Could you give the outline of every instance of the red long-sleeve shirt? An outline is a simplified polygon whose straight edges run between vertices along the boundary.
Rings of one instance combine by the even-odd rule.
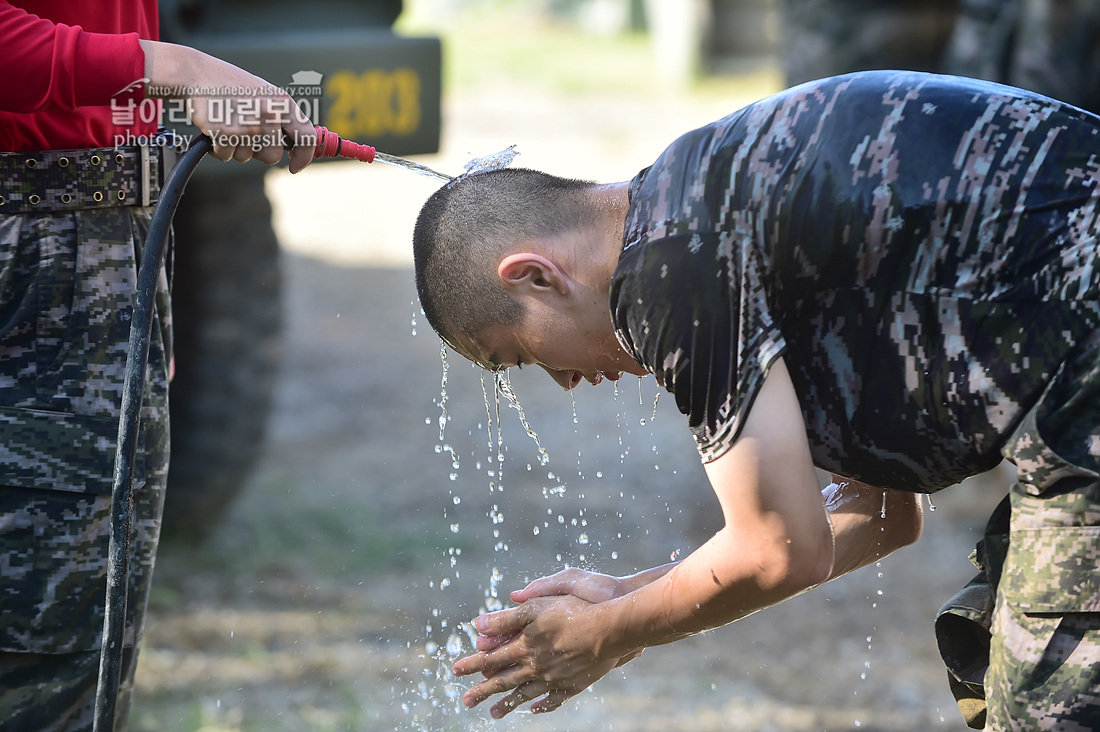
[[[0,151],[20,151],[114,146],[121,137],[147,135],[156,130],[157,122],[151,114],[125,114],[126,106],[144,100],[144,87],[139,82],[144,76],[144,55],[138,39],[157,40],[160,31],[155,0],[0,0],[0,66],[6,70],[0,77]]]

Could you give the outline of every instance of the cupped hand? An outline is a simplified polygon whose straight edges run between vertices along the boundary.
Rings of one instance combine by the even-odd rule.
[[[568,568],[552,575],[534,580],[521,590],[510,592],[510,599],[518,604],[537,597],[571,595],[591,603],[605,602],[625,594],[628,590],[619,578],[578,568]]]
[[[456,662],[452,671],[458,676],[481,673],[485,678],[467,691],[462,701],[469,707],[474,707],[494,695],[508,693],[490,708],[493,718],[501,718],[524,703],[534,700],[530,711],[538,713],[552,711],[618,666],[636,656],[640,649],[614,650],[609,642],[606,623],[601,622],[601,614],[607,607],[570,595],[531,598],[516,607],[479,616],[474,624],[484,637],[503,640],[490,649],[477,652]]]
[[[607,601],[625,594],[630,589],[619,578],[578,568],[567,568],[552,575],[534,580],[524,588],[510,593],[510,599],[518,604],[540,597],[571,595],[589,603],[598,603]],[[511,640],[515,635],[489,635],[481,634],[476,641],[476,649],[482,651],[490,651]]]

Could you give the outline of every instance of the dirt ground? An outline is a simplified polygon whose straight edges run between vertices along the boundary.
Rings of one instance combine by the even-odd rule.
[[[666,732],[673,730],[964,730],[939,665],[931,623],[937,607],[973,574],[966,559],[998,491],[979,484],[938,495],[922,542],[880,564],[725,628],[677,644],[655,648],[551,715],[514,714],[502,722],[458,706],[462,685],[445,671],[457,653],[471,646],[460,624],[536,576],[573,564],[622,575],[691,551],[716,529],[717,509],[681,417],[649,378],[579,389],[574,400],[533,369],[512,375],[526,417],[550,458],[546,465],[509,404],[486,404],[482,374],[452,354],[445,372],[438,342],[418,312],[407,248],[415,212],[436,184],[405,172],[358,164],[328,164],[294,177],[276,171],[268,179],[285,256],[286,333],[283,371],[264,456],[241,498],[200,547],[164,546],[159,562],[131,730],[600,730]],[[676,134],[738,108],[774,82],[766,73],[747,86],[743,97],[713,100],[554,97],[511,88],[447,99],[444,151],[417,161],[456,173],[467,159],[517,143],[523,165],[599,180],[624,180],[650,161]],[[502,438],[503,470],[495,460],[498,424]]]

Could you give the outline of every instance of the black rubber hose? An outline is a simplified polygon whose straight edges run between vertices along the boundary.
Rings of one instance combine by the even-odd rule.
[[[94,732],[113,732],[122,661],[128,586],[130,536],[133,519],[133,474],[150,341],[159,273],[165,259],[172,220],[187,182],[198,164],[210,149],[211,143],[208,137],[199,135],[182,155],[165,180],[152,215],[139,267],[126,365],[115,462],[106,589],[105,615],[95,710]]]

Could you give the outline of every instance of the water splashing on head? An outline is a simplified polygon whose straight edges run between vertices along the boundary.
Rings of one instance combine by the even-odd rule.
[[[516,150],[516,145],[514,144],[501,151],[488,155],[471,159],[464,167],[464,175],[468,175],[502,169],[509,166],[519,154]]]

